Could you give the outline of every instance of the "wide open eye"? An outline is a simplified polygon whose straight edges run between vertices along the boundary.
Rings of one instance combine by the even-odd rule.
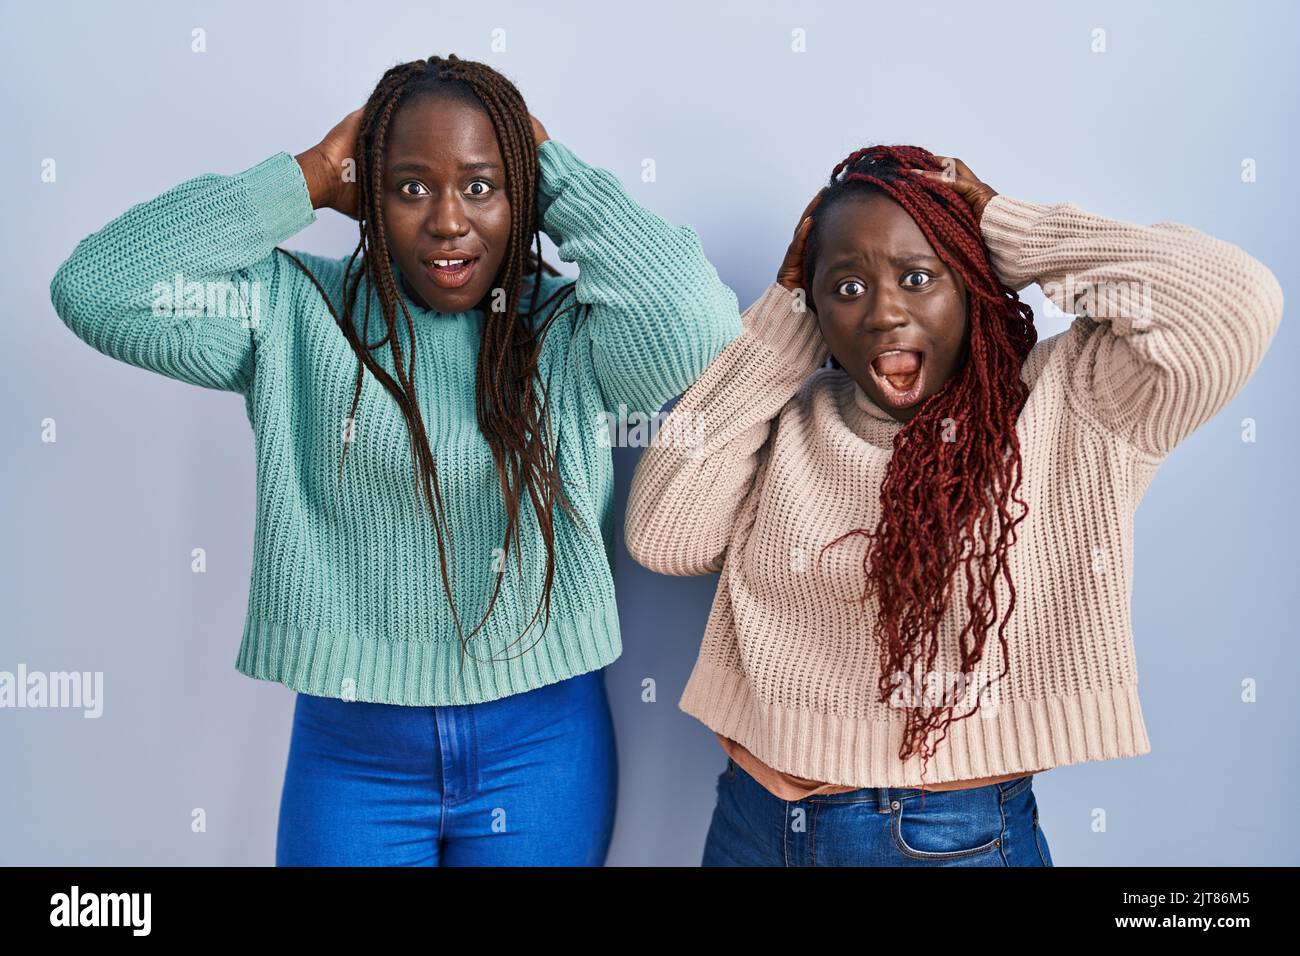
[[[836,287],[836,293],[842,295],[853,297],[861,295],[865,290],[865,286],[857,280],[850,279],[842,282]]]
[[[406,186],[415,186],[422,190],[426,188],[419,181],[410,180],[402,183],[398,186],[398,191],[404,195],[411,196],[422,195],[419,193],[415,193],[406,191]]]
[[[903,283],[905,287],[912,288],[919,288],[929,284],[933,277],[929,273],[918,270],[913,270],[903,276]]]
[[[490,195],[494,188],[491,184],[483,180],[479,179],[471,182],[467,191],[470,195],[476,198],[482,198]],[[477,190],[476,187],[482,187]]]

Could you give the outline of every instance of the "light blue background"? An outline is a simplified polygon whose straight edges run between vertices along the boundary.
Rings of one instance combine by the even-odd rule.
[[[712,260],[746,307],[771,280],[798,213],[838,159],[867,142],[913,142],[963,159],[995,189],[1030,201],[1064,201],[1132,222],[1182,221],[1241,245],[1273,269],[1288,294],[1297,287],[1297,11],[1291,3],[985,3],[345,4],[317,3],[4,4],[0,50],[5,146],[0,155],[7,318],[0,326],[5,356],[1,669],[104,671],[105,716],[93,721],[71,710],[0,710],[0,862],[30,864],[270,864],[294,695],[281,685],[247,679],[233,669],[245,611],[253,527],[253,444],[240,395],[199,389],[106,359],[72,336],[51,309],[48,281],[78,240],[134,204],[202,172],[238,173],[282,148],[294,154],[316,143],[397,62],[449,51],[488,62],[514,80],[553,136],[620,177],[643,204],[698,231]],[[1297,852],[1296,539],[1296,336],[1288,315],[1262,367],[1235,402],[1170,455],[1138,512],[1133,620],[1151,755],[1054,769],[1035,778],[1043,823],[1058,865],[1297,864]],[[610,864],[698,864],[724,758],[710,731],[675,707],[697,649],[717,578],[667,579],[639,568],[621,548],[622,515],[637,450],[618,450],[618,583],[626,653],[608,672],[620,750],[620,806]],[[344,256],[356,245],[356,224],[326,211],[289,248]],[[190,573],[192,547],[207,548],[208,573]],[[208,53],[190,53],[190,30],[207,29]],[[58,420],[58,443],[39,441],[43,418]],[[57,159],[57,184],[39,181],[44,158]],[[792,29],[807,30],[807,53],[790,52]],[[207,832],[190,832],[193,807],[207,810]],[[658,681],[657,703],[640,701],[644,677]],[[657,183],[640,182],[641,160],[656,160]],[[492,29],[506,30],[507,53],[488,49]],[[1258,182],[1240,181],[1245,157],[1258,161]],[[1106,29],[1107,52],[1090,52],[1095,27]],[[1257,422],[1258,442],[1240,441],[1245,417]],[[1258,681],[1258,702],[1240,701],[1246,678]],[[1041,337],[1062,330],[1065,319],[1042,320]],[[1106,833],[1091,830],[1095,809],[1106,811]]]

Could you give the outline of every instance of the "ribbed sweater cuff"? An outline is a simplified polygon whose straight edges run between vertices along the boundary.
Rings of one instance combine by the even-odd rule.
[[[1033,228],[1052,209],[1050,205],[1019,200],[998,194],[985,206],[980,223],[983,236],[992,258],[995,270],[1006,285],[1018,291],[1039,278],[1022,266],[1026,242]]]
[[[302,170],[295,157],[286,151],[281,151],[234,177],[247,189],[249,198],[258,218],[264,239],[268,246],[273,246],[295,234],[316,220],[316,214]]]
[[[795,309],[800,300],[795,292],[774,281],[742,316],[742,326],[745,331],[761,340],[790,365],[810,372],[824,364],[830,354],[814,314],[804,305],[803,312]]]

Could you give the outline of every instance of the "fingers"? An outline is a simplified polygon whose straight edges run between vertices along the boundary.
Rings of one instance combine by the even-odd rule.
[[[802,287],[802,272],[805,246],[814,221],[812,214],[830,186],[823,186],[807,205],[795,230],[778,274],[777,281],[788,288],[795,289]]]
[[[946,185],[963,195],[976,186],[977,182],[971,177],[962,174],[953,167],[940,171],[935,171],[913,168],[911,173],[921,178]],[[948,169],[952,169],[958,174],[954,176]]]
[[[956,181],[967,180],[978,183],[978,178],[962,160],[956,157],[942,156],[936,154],[935,158],[945,169],[938,174],[943,182],[952,183]]]
[[[777,274],[777,281],[788,288],[795,289],[802,287],[802,276],[806,241],[813,222],[812,216],[806,215],[796,229]]]
[[[807,239],[813,224],[813,217],[806,215],[797,228],[789,246],[787,257],[787,261],[801,268],[802,261]]]
[[[959,160],[949,160],[953,165],[947,166],[943,172],[918,169],[911,169],[912,174],[946,186],[954,191],[969,205],[977,220],[982,218],[983,211],[991,199],[997,195],[996,191],[975,177],[973,173]],[[952,178],[951,170],[958,172],[956,178]]]
[[[803,209],[800,215],[800,223],[794,229],[794,234],[800,234],[800,230],[809,228],[809,217],[813,215],[813,211],[826,193],[828,186],[823,186]]]

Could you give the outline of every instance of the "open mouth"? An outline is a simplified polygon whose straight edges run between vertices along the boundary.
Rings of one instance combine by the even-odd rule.
[[[924,353],[912,350],[894,350],[880,355],[868,366],[872,377],[886,402],[893,408],[906,408],[919,400],[925,385]]]
[[[436,259],[427,260],[423,264],[427,274],[434,283],[443,288],[457,288],[467,283],[472,275],[477,264],[478,258]]]

